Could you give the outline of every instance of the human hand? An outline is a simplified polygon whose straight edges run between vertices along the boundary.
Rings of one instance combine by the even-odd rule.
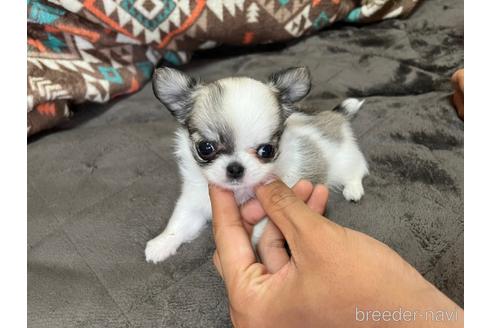
[[[464,69],[460,69],[453,74],[451,78],[454,90],[453,98],[453,102],[456,108],[458,115],[461,119],[464,119]]]
[[[253,222],[244,221],[232,193],[216,187],[209,187],[213,213],[213,227],[217,250],[214,261],[225,282],[229,298],[230,312],[233,324],[237,327],[348,327],[356,325],[363,327],[392,327],[404,324],[409,327],[462,326],[463,322],[462,310],[422,277],[418,272],[387,246],[364,234],[340,226],[328,220],[304,203],[317,198],[310,195],[304,199],[297,198],[293,191],[278,180],[267,185],[258,187],[256,193],[259,202],[267,215],[285,238],[290,248],[291,256],[281,247],[265,248],[262,259],[265,264],[257,262],[248,235],[248,230]],[[400,308],[415,314],[409,321],[381,320],[358,320],[356,309],[362,311],[393,311]],[[443,311],[456,314],[456,320],[432,321],[421,316],[429,311]],[[272,250],[278,254],[272,256]]]
[[[273,273],[277,271],[288,261],[289,257],[285,248],[285,238],[275,225],[269,220],[256,247],[256,251],[260,258],[262,263],[266,266],[268,272]],[[320,184],[315,186],[310,182],[306,180],[301,180],[292,187],[293,193],[301,200],[306,203],[310,209],[319,214],[323,215],[327,205],[329,195],[328,190],[325,186]],[[249,235],[251,236],[253,228],[257,223],[267,216],[260,202],[256,199],[252,199],[241,206],[240,213],[245,227]],[[214,254],[216,257],[216,263],[218,263],[216,254]]]

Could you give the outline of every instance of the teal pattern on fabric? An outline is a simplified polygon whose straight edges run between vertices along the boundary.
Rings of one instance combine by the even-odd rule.
[[[123,84],[123,80],[117,69],[111,66],[99,66],[98,69],[103,76],[107,81],[119,84]]]
[[[163,7],[156,16],[150,19],[143,13],[139,9],[134,6],[136,1],[134,0],[124,0],[118,5],[122,8],[130,15],[147,28],[147,29],[152,31],[156,29],[163,21],[167,19],[173,10],[175,9],[176,5],[172,0],[162,0]]]
[[[358,7],[356,8],[349,12],[350,13],[346,16],[345,21],[350,22],[358,22],[360,18],[361,12],[361,7]]]
[[[389,17],[408,16],[421,0],[260,0],[132,0],[19,0],[26,5],[27,27],[27,56],[28,134],[33,134],[57,124],[62,116],[69,115],[69,106],[87,101],[103,103],[119,95],[134,92],[152,77],[154,67],[159,64],[178,67],[190,61],[194,52],[223,45],[227,47],[250,46],[288,41],[315,33],[343,20],[356,21],[353,25],[378,21]],[[380,6],[378,10],[364,10],[374,5]],[[37,107],[50,101],[47,107]]]
[[[164,55],[164,59],[174,65],[181,65],[182,63],[180,59],[176,54],[176,53],[171,51],[167,51]]]
[[[149,61],[143,61],[145,62],[140,62],[136,63],[137,68],[141,71],[146,79],[150,78],[152,74],[154,67],[154,65]]]
[[[329,19],[325,12],[321,12],[319,16],[314,20],[313,25],[317,30],[321,29],[329,23]]]
[[[66,44],[61,40],[57,38],[53,35],[50,33],[47,34],[48,39],[44,41],[43,42],[44,45],[54,51],[58,53],[62,52],[62,48],[67,48]]]
[[[30,0],[26,3],[31,6],[30,11],[28,11],[29,15],[29,19],[37,23],[42,24],[51,24],[62,16],[65,15],[65,11],[61,9],[45,5],[41,3],[37,0]]]

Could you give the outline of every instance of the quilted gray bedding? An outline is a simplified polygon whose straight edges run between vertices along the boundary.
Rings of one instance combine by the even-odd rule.
[[[164,228],[179,194],[180,183],[172,151],[172,139],[176,123],[155,98],[148,84],[141,92],[106,106],[90,105],[80,109],[74,120],[54,132],[37,136],[28,145],[28,324],[34,327],[230,327],[224,287],[211,262],[214,246],[210,226],[194,241],[181,247],[177,255],[158,265],[145,263],[144,244]],[[271,47],[227,57],[204,52],[183,69],[208,81],[230,75],[246,75],[261,79],[277,69],[297,65],[309,65],[313,76],[313,89],[304,103],[321,109],[331,107],[347,96],[366,98],[366,103],[353,121],[353,128],[370,166],[371,175],[364,180],[366,195],[359,204],[347,203],[340,194],[333,193],[326,216],[338,223],[366,233],[388,244],[459,305],[463,304],[463,123],[456,115],[449,98],[452,90],[449,79],[454,70],[463,66],[463,2],[458,0],[435,0],[424,2],[409,19],[387,21],[363,27],[343,25],[287,45]]]

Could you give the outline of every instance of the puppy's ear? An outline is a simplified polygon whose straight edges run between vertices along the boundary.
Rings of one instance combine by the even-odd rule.
[[[307,67],[295,67],[291,68],[288,68],[279,72],[275,73],[271,75],[269,81],[272,86],[278,90],[282,102],[289,104],[299,101],[309,93],[311,86],[311,78],[309,70]]]
[[[192,97],[192,93],[197,86],[197,81],[193,78],[177,70],[166,67],[155,69],[153,76],[153,90],[155,95],[168,109],[182,125],[186,120],[192,109],[193,102]]]

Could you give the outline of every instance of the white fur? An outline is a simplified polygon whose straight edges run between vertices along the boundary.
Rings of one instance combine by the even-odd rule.
[[[266,142],[279,119],[280,114],[270,87],[260,82],[250,79],[233,78],[220,80],[225,90],[223,97],[223,115],[234,131],[235,149],[233,154],[223,154],[207,167],[200,167],[196,162],[191,152],[192,143],[186,129],[180,128],[177,133],[176,148],[183,184],[181,194],[173,213],[164,232],[147,243],[145,253],[147,261],[157,263],[176,253],[181,244],[193,240],[211,217],[211,210],[208,189],[208,182],[233,190],[238,204],[244,203],[255,195],[252,188],[276,175],[291,187],[302,178],[302,169],[305,161],[300,152],[300,137],[306,137],[313,141],[322,152],[322,157],[328,168],[326,184],[333,188],[342,188],[344,197],[348,200],[358,201],[364,193],[362,182],[363,177],[368,174],[367,164],[357,145],[348,122],[344,122],[341,128],[342,134],[341,140],[330,140],[314,127],[308,124],[307,114],[294,113],[285,121],[286,127],[280,140],[278,157],[273,163],[263,163],[256,157],[255,150],[259,144]],[[226,176],[226,165],[234,160],[239,161],[246,168],[244,177],[240,183],[231,183]],[[254,228],[253,239],[254,244],[258,241],[268,220],[264,220]],[[354,113],[362,103],[352,101],[346,104]],[[196,93],[196,103],[200,103],[200,94]]]
[[[228,123],[234,133],[235,147],[234,154],[224,154],[215,160],[211,165],[201,169],[207,180],[212,183],[227,189],[236,190],[236,196],[240,201],[244,198],[249,199],[253,195],[250,190],[265,179],[265,175],[273,170],[273,164],[266,164],[259,161],[255,152],[257,146],[269,139],[271,133],[279,119],[280,112],[269,110],[276,107],[276,100],[269,87],[256,80],[243,78],[228,78],[219,81],[226,91],[223,97],[221,114]],[[233,183],[226,177],[226,166],[233,161],[237,161],[247,168],[239,186]],[[204,110],[198,93],[196,102],[198,111]],[[212,136],[215,131],[208,131]]]
[[[356,185],[356,181],[361,182],[363,177],[368,174],[368,169],[367,164],[355,141],[353,134],[347,121],[342,127],[343,138],[342,142],[336,142],[325,137],[315,128],[305,123],[306,115],[301,113],[293,113],[287,121],[287,127],[284,132],[280,146],[281,152],[276,164],[276,173],[284,182],[290,186],[294,185],[302,177],[300,176],[301,168],[304,162],[298,151],[282,151],[282,149],[295,149],[301,147],[299,140],[300,137],[306,137],[313,141],[322,151],[323,158],[329,163],[328,168],[326,184],[331,187],[342,187]],[[363,189],[358,197],[346,197],[347,200],[358,201],[363,194]]]
[[[340,106],[344,112],[348,117],[351,117],[357,113],[365,101],[366,100],[363,100],[359,101],[358,99],[354,98],[346,98],[340,105]]]

